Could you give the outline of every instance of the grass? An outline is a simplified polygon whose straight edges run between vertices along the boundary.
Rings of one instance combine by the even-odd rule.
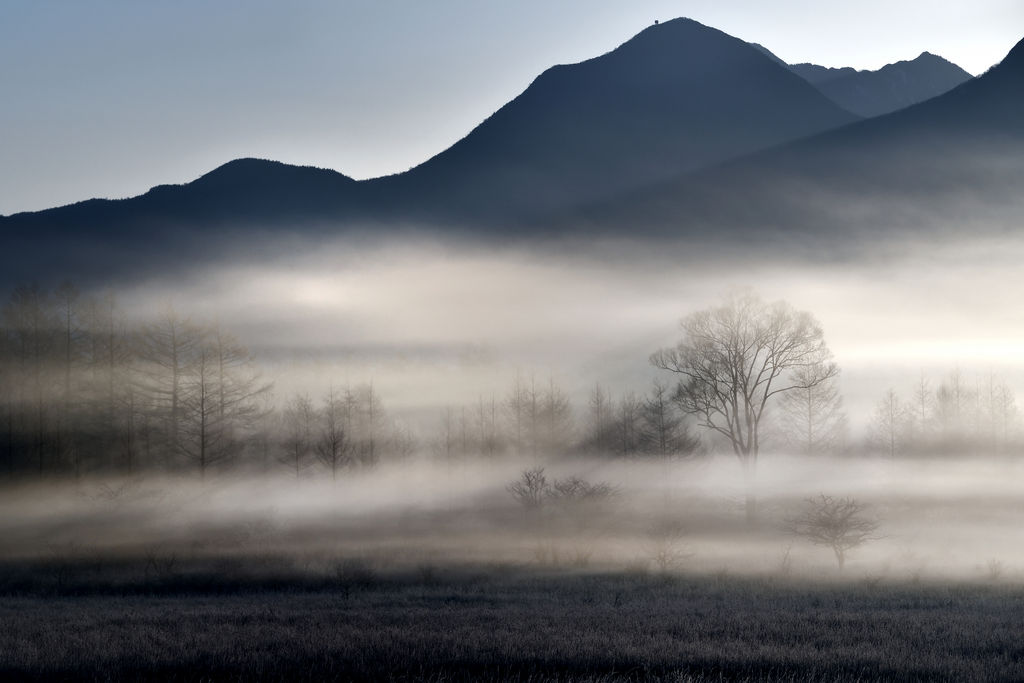
[[[85,562],[69,564],[9,563],[0,570],[0,680],[422,680],[445,681],[516,680],[814,681],[917,680],[981,681],[1024,680],[1024,590],[1005,585],[841,582],[802,583],[792,579],[719,575],[668,575],[621,572],[585,573],[504,566],[448,568],[433,565],[389,571],[351,557],[314,571],[272,561],[211,565],[127,560],[98,567]]]

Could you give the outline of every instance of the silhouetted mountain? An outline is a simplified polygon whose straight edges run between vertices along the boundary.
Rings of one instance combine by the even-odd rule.
[[[864,71],[860,72],[851,67],[826,67],[809,63],[803,63],[799,64],[789,65],[790,69],[813,85],[817,86],[844,77],[855,76],[859,73],[866,74],[876,73],[869,71]]]
[[[758,43],[748,43],[753,47],[769,58],[777,64],[791,70],[791,66],[764,46]]]
[[[678,235],[715,236],[735,243],[741,236],[762,239],[774,236],[818,238],[819,246],[864,238],[877,238],[902,233],[935,237],[943,230],[963,233],[964,229],[1017,230],[1024,204],[1024,102],[1024,40],[996,67],[940,96],[896,112],[788,144],[589,208],[581,214],[589,219],[580,227],[579,214],[565,218],[563,225],[612,232],[620,225]]]
[[[788,65],[761,44],[750,44],[778,64],[783,65],[813,85],[839,106],[862,117],[869,118],[889,113],[943,94],[972,78],[971,74],[941,57],[925,52],[913,60],[894,63],[875,71],[865,70],[859,71],[849,67],[834,68],[808,63]]]
[[[254,159],[239,159],[227,163],[191,182],[180,185],[160,185],[137,197],[120,200],[95,199],[47,210],[10,216],[11,225],[20,224],[40,226],[64,224],[105,231],[157,223],[187,224],[195,220],[214,224],[227,221],[248,221],[266,218],[273,220],[304,220],[331,217],[355,197],[357,182],[333,170],[294,166],[274,161]]]
[[[373,181],[374,191],[390,197],[401,197],[404,205],[445,216],[455,211],[473,216],[533,215],[643,185],[851,122],[857,119],[743,41],[688,19],[677,19],[649,27],[613,51],[577,64],[553,67],[542,74],[523,92],[450,148],[407,173]]]
[[[358,182],[332,171],[250,159],[232,161],[193,182],[175,186],[159,186],[138,197],[122,200],[92,200],[49,210],[0,218],[0,227],[8,244],[59,243],[112,259],[110,249],[127,251],[144,247],[162,256],[200,250],[207,254],[222,235],[271,231],[335,229],[384,224],[393,231],[396,225],[474,226],[485,231],[629,190],[857,120],[804,81],[742,41],[690,20],[679,19],[649,27],[610,53],[577,64],[557,66],[545,71],[523,92],[453,146],[405,174]],[[203,247],[190,246],[187,241],[202,239]]]
[[[405,174],[358,182],[332,171],[250,159],[233,161],[188,184],[159,187],[127,200],[93,200],[45,211],[0,218],[5,250],[2,273],[9,283],[57,274],[78,279],[182,267],[247,251],[278,248],[282,236],[398,232],[411,226],[499,240],[565,233],[675,236],[694,244],[717,240],[748,249],[773,235],[817,238],[828,245],[891,231],[1018,221],[1024,177],[1024,46],[1018,45],[997,68],[940,96],[885,116],[836,127],[855,118],[824,97],[817,89],[753,46],[686,19],[650,27],[606,56],[546,71],[523,93],[446,151]]]
[[[793,65],[793,71],[815,85],[827,96],[845,109],[864,117],[872,117],[889,113],[926,100],[946,92],[972,78],[970,74],[954,64],[938,56],[925,52],[913,60],[896,62],[876,71],[855,71],[849,68],[830,69],[810,64]]]
[[[93,275],[112,276],[140,272],[157,263],[185,266],[199,257],[214,258],[249,248],[261,230],[271,225],[281,234],[300,227],[304,232],[350,213],[357,204],[358,182],[335,171],[255,159],[240,159],[227,163],[187,184],[156,186],[141,196],[118,200],[95,199],[46,210],[0,217],[0,229],[8,258],[3,260],[8,279],[22,280],[58,273],[84,280]]]

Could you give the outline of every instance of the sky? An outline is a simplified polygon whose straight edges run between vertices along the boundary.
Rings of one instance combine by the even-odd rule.
[[[477,0],[300,0],[284,3],[261,0],[179,0],[169,3],[104,0],[76,3],[53,0],[3,0],[0,11],[0,214],[42,209],[94,197],[116,198],[137,195],[158,184],[187,182],[234,158],[251,156],[335,169],[357,179],[401,172],[443,150],[527,86],[543,70],[555,64],[576,62],[611,50],[654,21],[686,16],[768,48],[786,61],[872,69],[928,51],[944,56],[976,75],[1001,59],[1024,35],[1024,4],[1018,0],[863,0],[856,2],[725,0],[589,0],[481,2]]]

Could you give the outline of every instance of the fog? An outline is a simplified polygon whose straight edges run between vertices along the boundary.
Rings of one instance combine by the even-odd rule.
[[[615,484],[615,495],[603,500],[551,503],[539,509],[523,509],[505,488],[533,461],[467,459],[443,463],[415,460],[354,473],[335,483],[309,478],[298,481],[283,476],[223,478],[201,484],[194,479],[153,477],[130,480],[88,479],[71,485],[29,485],[6,493],[0,506],[4,556],[10,560],[172,558],[182,564],[218,557],[238,557],[253,562],[287,562],[307,573],[331,573],[342,562],[358,559],[379,571],[490,565],[580,571],[631,571],[751,574],[903,581],[937,580],[1024,581],[1024,554],[1016,544],[1024,465],[1015,459],[893,462],[878,458],[810,459],[775,455],[762,460],[757,485],[762,502],[761,521],[753,530],[742,523],[743,482],[733,458],[715,457],[695,462],[560,460],[544,470],[551,479],[574,475]],[[878,535],[852,552],[844,573],[838,575],[830,552],[786,531],[786,521],[798,513],[804,500],[824,491],[836,496],[856,496],[879,523]]]
[[[119,302],[130,315],[140,319],[170,303],[192,318],[219,320],[250,347],[282,393],[300,389],[319,396],[332,383],[373,380],[390,404],[410,418],[503,391],[517,373],[553,376],[578,400],[598,381],[614,391],[643,390],[657,373],[646,362],[650,352],[676,342],[680,317],[713,304],[730,291],[750,287],[766,300],[782,299],[817,316],[840,369],[842,392],[854,425],[861,428],[876,399],[889,387],[907,391],[922,373],[935,378],[958,367],[971,382],[993,371],[1020,390],[1024,340],[1018,287],[1024,243],[999,237],[969,239],[890,244],[840,259],[816,254],[716,254],[653,243],[539,244],[500,249],[467,247],[420,239],[401,245],[364,244],[354,249],[345,242],[290,252],[287,258],[241,263],[195,272],[186,279],[155,280],[118,293]]]
[[[485,565],[604,570],[838,576],[830,550],[793,531],[792,523],[817,495],[855,499],[878,528],[868,541],[852,549],[842,576],[875,580],[1024,580],[1024,555],[1013,545],[1024,488],[1019,419],[1012,399],[1024,382],[1018,267],[1024,243],[995,238],[896,245],[845,256],[708,253],[644,242],[536,243],[496,249],[418,238],[401,243],[320,243],[279,258],[251,257],[116,289],[84,291],[49,318],[59,340],[66,323],[67,344],[34,342],[45,356],[18,355],[29,335],[24,293],[5,308],[12,360],[5,371],[13,386],[5,404],[7,480],[0,498],[0,552],[13,561],[105,557],[197,561],[222,555],[286,563],[296,571],[326,574],[353,558],[384,568]],[[755,474],[750,480],[726,443],[689,416],[677,426],[695,442],[660,456],[595,428],[595,386],[604,393],[614,420],[631,403],[640,411],[656,379],[673,391],[675,378],[650,366],[649,354],[679,341],[679,319],[744,289],[815,315],[839,370],[836,437],[820,454],[799,454],[780,412],[770,413]],[[172,413],[173,434],[167,430],[158,331],[170,323],[205,345],[229,332],[242,346],[216,347],[238,377],[225,384],[196,370],[180,410],[190,412],[208,385],[235,392],[229,415]],[[514,397],[522,390],[549,406],[551,424],[524,437],[511,424]],[[880,402],[890,388],[903,396],[906,425],[888,453],[878,438]],[[345,400],[342,445],[328,457],[319,425],[333,391]],[[510,488],[525,472],[540,468],[547,480],[540,504],[524,506]],[[973,417],[943,415],[937,400],[952,382]],[[758,499],[757,520],[743,519],[746,496]],[[1005,390],[998,422],[993,396],[997,381]],[[584,488],[562,496],[557,484],[576,481]]]

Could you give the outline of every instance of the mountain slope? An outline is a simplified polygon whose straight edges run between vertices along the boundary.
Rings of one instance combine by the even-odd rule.
[[[130,232],[138,228],[175,225],[185,228],[198,222],[206,225],[259,220],[310,220],[332,218],[357,196],[357,181],[331,170],[295,166],[261,159],[239,159],[227,163],[191,182],[180,185],[160,185],[137,197],[118,200],[95,199],[46,210],[11,215],[0,225],[7,231],[23,226],[31,229],[73,227],[77,231],[88,230],[100,238],[106,233]]]
[[[875,71],[865,70],[859,71],[849,67],[828,67],[807,63],[789,65],[762,45],[750,44],[777,63],[784,66],[817,88],[839,106],[864,118],[879,116],[919,103],[945,93],[972,78],[971,74],[941,57],[925,52],[913,60],[896,62]]]
[[[801,64],[788,65],[792,71],[806,80],[813,85],[817,86],[844,77],[855,76],[860,73],[864,74],[875,73],[870,71],[859,71],[850,67],[826,67],[810,63],[799,63]]]
[[[530,87],[450,148],[405,174],[358,182],[333,171],[252,159],[231,161],[189,184],[156,187],[141,196],[122,200],[91,200],[53,209],[0,218],[0,231],[10,254],[18,254],[5,272],[9,278],[37,277],[45,270],[80,278],[85,270],[104,274],[212,258],[237,249],[230,240],[254,246],[257,240],[284,234],[313,235],[346,231],[396,231],[412,225],[498,236],[525,220],[629,190],[857,120],[807,83],[744,42],[690,20],[680,19],[649,27],[613,51],[578,64],[554,67],[541,74]]]
[[[793,70],[813,84],[832,100],[844,108],[863,117],[872,117],[893,112],[942,94],[971,79],[971,75],[956,65],[938,56],[925,52],[913,60],[903,61],[888,65],[876,71],[855,71],[851,69],[832,69],[822,72],[823,67],[807,64],[793,65]]]
[[[7,284],[47,278],[71,278],[79,282],[149,274],[162,269],[182,269],[198,263],[256,249],[267,225],[275,225],[275,232],[282,236],[298,228],[307,233],[350,213],[358,201],[358,182],[334,171],[254,159],[240,159],[228,163],[187,184],[157,186],[139,197],[117,200],[95,199],[47,210],[0,217],[0,234],[5,248],[0,254],[0,276]]]
[[[375,192],[392,197],[399,196],[406,205],[445,215],[455,210],[475,216],[536,214],[640,186],[790,140],[847,124],[857,119],[745,42],[690,20],[677,19],[649,27],[613,51],[585,62],[548,69],[523,92],[450,148],[417,167],[398,176],[371,181]]]
[[[742,236],[764,239],[772,235],[815,239],[821,246],[859,239],[879,238],[899,232],[920,236],[965,230],[966,226],[997,231],[1017,228],[1024,209],[1020,187],[1024,186],[1024,44],[1022,40],[997,67],[947,93],[897,112],[808,138],[592,207],[564,220],[568,223],[586,217],[581,226],[608,232],[625,223],[651,231],[693,237],[716,234],[725,241],[737,241]]]

